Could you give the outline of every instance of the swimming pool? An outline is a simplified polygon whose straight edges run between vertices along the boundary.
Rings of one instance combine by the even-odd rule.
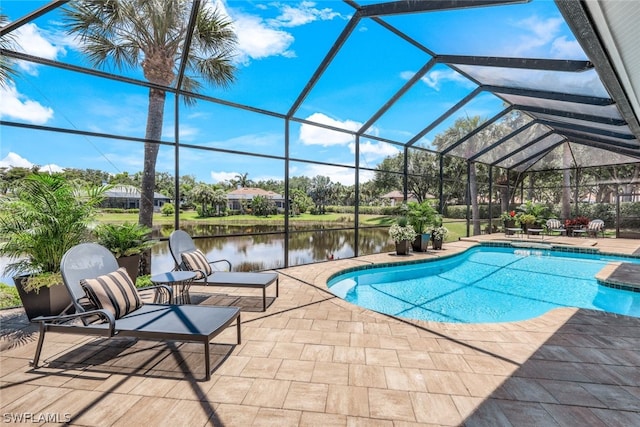
[[[611,256],[534,249],[491,247],[480,246],[448,258],[428,262],[351,271],[331,278],[328,283],[329,291],[354,304],[383,313],[411,319],[461,323],[507,322],[523,320],[537,317],[552,309],[560,307],[578,307],[640,317],[640,293],[599,285],[594,277],[607,263],[622,260]],[[623,262],[639,262],[635,259],[624,259]]]

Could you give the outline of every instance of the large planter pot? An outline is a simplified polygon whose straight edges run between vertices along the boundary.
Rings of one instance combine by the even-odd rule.
[[[129,276],[135,284],[139,269],[140,258],[140,254],[136,254],[134,255],[117,258],[117,262],[119,267],[123,267],[126,269]]]
[[[22,302],[25,311],[29,320],[39,316],[53,316],[58,315],[67,309],[69,313],[74,312],[73,308],[71,298],[65,286],[62,284],[41,288],[37,293],[33,291],[26,292],[23,287],[23,283],[29,276],[18,276],[14,278],[14,283]]]
[[[403,241],[396,242],[396,254],[399,255],[405,255],[409,254],[410,248],[410,241],[406,240],[401,240]]]
[[[412,247],[414,252],[426,252],[428,248],[429,241],[431,236],[430,233],[425,233],[417,235],[417,236],[412,243]]]

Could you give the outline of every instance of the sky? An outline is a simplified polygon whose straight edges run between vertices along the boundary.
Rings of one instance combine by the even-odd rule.
[[[286,115],[355,11],[341,1],[216,1],[214,5],[232,21],[239,41],[233,63],[237,66],[236,80],[229,88],[207,87],[201,93],[228,102]],[[574,59],[586,59],[552,0],[535,0],[530,3],[388,17],[384,20],[438,54]],[[0,89],[0,118],[6,121],[144,138],[148,89],[37,64],[18,62],[15,82]],[[294,115],[299,119],[353,131],[360,129],[431,57],[370,19],[362,19]],[[194,108],[179,104],[180,144],[221,149],[217,152],[183,148],[179,154],[180,175],[191,175],[208,184],[227,181],[246,172],[251,180],[284,179],[285,157],[284,121],[276,117],[199,100]],[[124,140],[56,133],[1,126],[0,131],[0,167],[39,165],[44,170],[59,171],[65,168],[98,169],[113,173],[142,171],[143,144]],[[475,88],[475,84],[443,64],[435,66],[366,131],[370,135],[405,143]],[[303,123],[291,122],[289,157],[296,159],[289,166],[290,176],[329,175],[334,182],[354,184],[355,143],[354,136]],[[86,67],[91,66],[79,50],[79,41],[65,31],[62,15],[57,9],[21,27],[14,35],[18,50],[43,58]],[[435,135],[450,126],[457,117],[478,115],[488,119],[503,109],[502,101],[490,94],[480,95],[418,142],[427,148]],[[373,169],[386,157],[400,152],[400,146],[365,137],[360,139],[360,167]],[[2,0],[1,11],[13,22],[47,3],[34,1]],[[174,140],[175,99],[168,93],[165,109],[163,141]],[[173,147],[161,147],[156,171],[175,174]],[[143,80],[140,69],[118,70],[108,66],[104,71]],[[361,183],[372,178],[374,173],[364,170],[360,176]],[[533,73],[530,80],[544,82],[548,75]],[[236,150],[256,154],[238,156]]]

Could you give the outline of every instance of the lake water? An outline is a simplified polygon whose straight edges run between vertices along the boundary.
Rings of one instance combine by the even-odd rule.
[[[204,238],[195,238],[196,246],[204,252],[209,259],[227,259],[232,262],[234,271],[255,271],[282,268],[285,264],[285,240],[282,226],[236,226],[232,225],[218,226],[197,224],[192,226],[182,226],[183,229],[193,236],[224,234],[224,237]],[[296,233],[291,233],[289,240],[289,266],[313,263],[326,260],[332,256],[336,259],[353,257],[355,253],[355,230],[338,230],[327,228],[320,231],[304,231],[304,227],[296,226]],[[386,252],[394,250],[393,242],[389,241],[388,228],[363,228],[359,229],[360,250],[359,255]],[[155,229],[155,235],[162,240],[152,249],[152,274],[162,273],[173,269],[174,265],[166,239],[173,229],[172,225]],[[0,257],[0,276],[8,262],[6,258]],[[13,280],[9,277],[0,277],[0,281],[13,285]],[[270,234],[246,235],[249,233],[274,233]],[[316,223],[313,228],[319,228]]]

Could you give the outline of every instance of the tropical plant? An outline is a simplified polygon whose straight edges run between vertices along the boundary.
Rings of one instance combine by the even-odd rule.
[[[150,88],[146,131],[139,217],[139,224],[151,227],[153,220],[153,206],[156,176],[155,168],[163,127],[163,120],[166,91],[161,88],[175,86],[179,66],[185,66],[185,73],[179,76],[179,89],[189,92],[196,92],[203,86],[196,78],[221,86],[228,86],[234,79],[235,66],[231,62],[237,41],[231,22],[208,2],[194,2],[187,0],[167,0],[159,1],[137,0],[97,0],[91,1],[75,0],[62,9],[69,34],[78,34],[81,50],[95,66],[107,68],[111,66],[121,69],[140,67],[145,78],[155,86]],[[193,5],[198,6],[194,29],[188,25]],[[183,96],[184,101],[188,106],[196,101],[193,97]],[[191,43],[185,43],[189,35]]]
[[[49,286],[61,282],[59,273],[61,260],[64,253],[72,247],[88,239],[90,235],[88,227],[95,213],[95,209],[104,198],[104,192],[109,188],[104,186],[92,186],[83,189],[76,187],[59,175],[33,174],[22,180],[11,195],[0,198],[0,234],[5,239],[0,246],[0,254],[14,260],[5,267],[5,275],[32,275],[26,282],[25,290],[36,290],[42,286]]]
[[[114,224],[106,223],[97,226],[94,231],[98,243],[111,251],[117,259],[123,257],[139,254],[152,247],[158,242],[150,239],[152,229],[148,227],[133,223]]]
[[[529,224],[535,224],[533,223],[541,224],[545,222],[550,216],[550,209],[545,205],[528,200],[517,208],[520,213],[524,215],[529,215],[534,217],[534,221],[523,222],[521,218],[521,222]]]
[[[518,219],[520,224],[528,226],[535,224],[537,220],[535,216],[531,214],[519,214]]]
[[[437,212],[430,202],[426,200],[420,203],[416,202],[409,202],[407,205],[408,209],[407,213],[409,222],[413,227],[415,231],[419,234],[427,233],[434,222]]]
[[[16,71],[14,67],[14,61],[5,55],[0,55],[0,86],[8,86],[9,83],[13,81],[13,77],[16,75]],[[3,35],[0,39],[0,49],[10,49],[14,47],[14,40],[11,35]],[[0,14],[0,27],[4,27],[8,22],[7,16]]]

